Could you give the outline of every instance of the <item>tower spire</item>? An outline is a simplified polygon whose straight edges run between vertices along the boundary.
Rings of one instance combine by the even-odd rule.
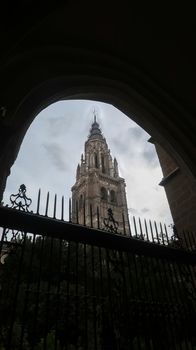
[[[94,119],[94,123],[98,122],[96,120],[96,116],[95,107],[93,111]]]
[[[96,113],[95,108],[93,110],[94,120],[91,126],[89,138],[97,138],[97,137],[102,139],[103,137],[101,130],[96,118],[97,117]]]

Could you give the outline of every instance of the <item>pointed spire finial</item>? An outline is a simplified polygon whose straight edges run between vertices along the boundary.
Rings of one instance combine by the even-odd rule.
[[[96,116],[95,107],[93,111],[94,119],[94,123],[96,123]]]
[[[101,131],[101,130],[98,123],[96,118],[97,116],[97,114],[95,108],[93,110],[94,120],[91,126],[89,138],[93,138],[92,137],[94,138],[98,136],[102,138],[103,138]]]

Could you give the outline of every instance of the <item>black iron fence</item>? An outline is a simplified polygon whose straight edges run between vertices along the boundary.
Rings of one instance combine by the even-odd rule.
[[[172,241],[168,236],[167,245],[146,240],[141,237],[130,237],[112,233],[64,221],[62,216],[60,220],[47,217],[47,212],[43,215],[39,215],[39,207],[36,213],[29,212],[29,201],[22,203],[22,198],[15,196],[12,203],[13,208],[0,207],[0,224],[2,228],[0,246],[1,259],[0,270],[0,349],[58,349],[121,350],[196,349],[195,325],[196,321],[196,280],[195,272],[196,256],[194,251],[181,245],[176,246],[177,239]]]
[[[12,194],[10,197],[11,204],[4,205],[4,206],[33,213],[37,215],[55,219],[63,222],[67,222],[89,227],[96,229],[99,229],[137,239],[162,245],[171,246],[171,245],[176,248],[183,248],[192,251],[196,251],[196,232],[178,232],[173,224],[167,225],[164,223],[154,221],[156,220],[145,219],[133,216],[128,216],[128,224],[125,225],[125,214],[122,210],[122,216],[121,220],[122,224],[122,228],[119,232],[116,219],[112,212],[112,209],[108,207],[108,214],[106,218],[101,221],[98,207],[92,209],[92,205],[89,205],[88,211],[91,219],[86,222],[86,216],[87,206],[84,200],[83,205],[79,216],[79,209],[76,205],[75,220],[72,217],[72,202],[69,198],[68,211],[68,217],[66,216],[65,201],[64,195],[59,199],[56,194],[52,196],[47,192],[46,198],[42,198],[41,189],[39,189],[37,198],[33,206],[33,210],[31,209],[32,205],[32,200],[26,196],[26,185],[21,185],[17,194]]]

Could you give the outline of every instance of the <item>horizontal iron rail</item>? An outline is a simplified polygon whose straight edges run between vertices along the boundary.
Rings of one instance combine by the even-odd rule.
[[[0,207],[0,226],[2,227],[30,233],[35,233],[38,235],[64,239],[68,241],[73,241],[91,245],[124,251],[133,253],[162,258],[188,263],[195,265],[196,263],[196,254],[185,250],[176,249],[171,247],[158,245],[158,244],[140,240],[133,238],[106,232],[105,231],[91,228],[77,224],[73,224],[68,222],[63,222],[59,220],[50,218],[32,213],[17,210],[6,207]]]

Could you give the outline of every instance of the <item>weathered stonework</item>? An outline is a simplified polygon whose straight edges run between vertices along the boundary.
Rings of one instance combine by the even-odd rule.
[[[85,143],[85,153],[81,157],[81,163],[78,165],[76,173],[76,182],[72,188],[72,220],[81,224],[92,225],[97,228],[98,224],[97,220],[99,216],[99,227],[104,229],[104,218],[107,218],[108,214],[108,209],[111,208],[113,213],[114,219],[119,223],[118,230],[119,233],[128,233],[128,215],[125,188],[125,180],[119,176],[118,169],[118,164],[116,159],[113,160],[106,141],[102,134],[95,117],[94,122],[91,127],[90,134],[87,141]]]
[[[151,140],[150,141],[154,143],[160,163],[164,177],[160,183],[161,186],[164,186],[169,204],[174,223],[178,232],[188,231],[192,232],[196,232],[196,180],[186,172],[186,169],[179,165],[173,156],[168,154],[158,143]]]

